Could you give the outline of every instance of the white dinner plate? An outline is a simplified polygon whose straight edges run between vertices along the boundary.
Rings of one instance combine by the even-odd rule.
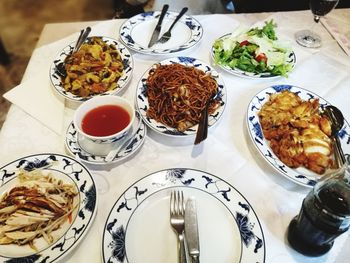
[[[217,63],[218,66],[224,70],[234,75],[245,78],[256,79],[272,79],[284,77],[280,75],[274,75],[268,72],[260,73],[256,73],[252,72],[244,71],[238,68],[232,68],[227,65],[224,65]],[[295,51],[290,51],[288,55],[287,53],[287,58],[286,63],[287,63],[291,64],[292,68],[290,72],[288,72],[288,74],[294,69],[296,62],[296,56],[294,52]],[[211,56],[214,62],[214,57],[215,51],[214,46],[212,46],[211,51]],[[231,33],[221,36],[219,39],[229,38],[231,35]]]
[[[172,30],[172,36],[170,40],[165,43],[157,43],[148,49],[148,45],[155,27],[158,21],[161,11],[153,11],[151,12],[141,13],[129,19],[120,27],[120,31],[119,33],[121,41],[132,50],[145,54],[158,55],[174,53],[188,49],[196,45],[201,39],[203,35],[203,28],[197,20],[190,16],[184,15],[177,23]],[[167,12],[164,18],[161,29],[160,36],[165,33],[177,16],[178,12]]]
[[[56,58],[51,65],[49,75],[54,89],[58,94],[71,101],[80,102],[87,100],[92,97],[82,97],[65,90],[63,86],[60,74],[57,68],[62,67],[66,58],[72,51],[76,43],[75,41],[64,48],[59,54]],[[101,37],[103,41],[109,45],[113,44],[119,52],[124,66],[123,75],[119,78],[117,82],[118,86],[116,89],[108,91],[102,94],[96,95],[92,95],[95,96],[111,94],[120,94],[126,89],[127,85],[131,79],[134,66],[133,59],[129,51],[123,44],[116,40],[112,38],[106,37]]]
[[[157,133],[175,138],[195,136],[198,128],[198,124],[190,128],[183,132],[179,131],[175,128],[170,127],[146,116],[149,105],[147,95],[147,86],[146,81],[149,75],[149,72],[157,66],[157,64],[164,65],[174,64],[178,63],[187,66],[192,66],[206,73],[210,73],[211,75],[216,81],[218,85],[218,92],[217,99],[220,99],[220,105],[214,113],[209,115],[208,124],[209,124],[209,128],[213,126],[218,122],[222,115],[224,111],[227,99],[226,90],[223,80],[219,74],[212,67],[205,63],[197,59],[189,57],[176,57],[164,60],[155,64],[146,71],[141,78],[138,84],[136,92],[136,106],[142,117],[147,126],[153,130]]]
[[[150,262],[154,263],[177,262],[177,238],[170,225],[170,192],[175,189],[183,191],[185,199],[192,197],[196,198],[199,235],[200,241],[200,262],[204,263],[223,262],[265,262],[265,242],[263,232],[257,216],[248,201],[231,185],[215,176],[199,170],[175,168],[156,172],[143,178],[132,185],[121,195],[112,208],[104,226],[102,248],[103,261],[110,263],[141,263]]]
[[[49,172],[55,177],[67,183],[74,184],[79,194],[77,198],[78,205],[72,215],[72,220],[71,225],[67,222],[52,233],[56,240],[49,246],[42,237],[36,239],[34,243],[38,250],[37,252],[30,248],[29,245],[20,246],[12,244],[8,245],[0,245],[0,262],[56,262],[62,259],[78,245],[83,239],[86,233],[89,229],[95,217],[97,209],[97,195],[95,183],[88,169],[80,163],[70,157],[58,154],[44,153],[46,154],[38,154],[24,157],[7,164],[0,168],[0,194],[1,196],[7,191],[15,186],[18,182],[17,177],[20,168],[29,171],[36,169],[40,169],[45,173]]]
[[[77,134],[77,131],[72,121],[69,125],[66,134],[65,143],[66,147],[70,154],[79,158],[82,162],[90,164],[98,165],[102,165],[114,163],[119,162],[128,158],[137,152],[143,144],[146,136],[147,129],[140,116],[136,111],[135,116],[142,122],[138,130],[136,132],[137,126],[137,122],[134,123],[129,133],[137,132],[136,133],[130,143],[120,150],[120,152],[116,155],[112,161],[106,163],[106,155],[102,156],[92,154],[84,150],[80,145]]]
[[[263,105],[269,100],[270,95],[286,90],[296,93],[302,100],[306,100],[318,98],[319,99],[320,107],[322,108],[331,104],[324,99],[312,92],[302,88],[290,85],[276,85],[264,89],[254,96],[248,106],[246,120],[249,133],[254,145],[255,145],[264,159],[281,174],[292,181],[301,185],[309,187],[313,187],[321,177],[321,176],[305,168],[300,168],[294,169],[287,166],[274,154],[269,145],[269,142],[264,137],[259,120],[258,114]],[[339,134],[339,136],[344,153],[350,153],[350,129],[349,124],[345,119],[345,123]]]

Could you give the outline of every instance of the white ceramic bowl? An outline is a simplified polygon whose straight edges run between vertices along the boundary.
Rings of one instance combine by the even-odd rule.
[[[74,116],[73,123],[78,133],[78,141],[82,149],[92,154],[97,155],[106,155],[114,148],[118,146],[118,141],[127,135],[135,119],[135,110],[133,105],[126,99],[119,96],[109,95],[105,95],[92,98],[86,101],[79,106],[76,110]],[[104,106],[105,105],[116,105],[121,107],[127,111],[130,117],[130,121],[128,125],[122,130],[116,133],[106,136],[93,136],[86,133],[82,130],[82,121],[86,114],[90,111],[100,106]]]

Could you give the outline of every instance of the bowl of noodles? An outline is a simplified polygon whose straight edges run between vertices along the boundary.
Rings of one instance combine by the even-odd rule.
[[[202,112],[208,100],[210,99],[208,123],[209,128],[215,125],[219,120],[223,114],[226,103],[226,89],[222,79],[218,73],[209,65],[197,59],[189,57],[174,57],[155,64],[144,73],[138,84],[136,93],[136,106],[147,126],[157,133],[167,136],[180,138],[189,137],[194,138],[198,128],[198,123]]]
[[[121,94],[127,86],[132,76],[133,66],[133,62],[131,54],[125,46],[113,38],[94,36],[87,39],[77,52],[72,53],[75,43],[71,43],[62,50],[53,62],[50,69],[50,78],[55,91],[62,96],[69,100],[81,102],[87,100],[92,97],[107,94]]]

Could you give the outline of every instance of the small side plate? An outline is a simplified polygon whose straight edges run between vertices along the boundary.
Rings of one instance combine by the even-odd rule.
[[[142,13],[128,19],[120,28],[120,32],[119,33],[121,41],[128,47],[133,50],[140,53],[152,55],[161,55],[179,52],[195,46],[201,39],[203,35],[203,28],[197,20],[190,16],[184,15],[179,21],[173,29],[172,33],[173,37],[166,43],[158,43],[148,49],[148,44],[161,12],[159,11],[153,11],[151,12]],[[167,12],[164,19],[160,36],[167,30],[178,14],[177,12]]]

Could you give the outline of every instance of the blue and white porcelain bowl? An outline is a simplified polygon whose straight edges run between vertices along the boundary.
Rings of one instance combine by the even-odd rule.
[[[51,82],[55,92],[69,101],[74,102],[80,103],[89,99],[92,97],[95,97],[103,95],[119,95],[123,93],[127,87],[132,77],[134,65],[133,59],[130,52],[123,44],[116,40],[112,38],[101,36],[90,36],[87,41],[93,37],[101,37],[104,42],[109,45],[114,45],[118,51],[121,57],[122,62],[124,67],[122,77],[119,78],[117,82],[118,86],[116,89],[109,90],[102,94],[84,97],[77,95],[65,90],[62,83],[61,74],[58,69],[64,66],[65,58],[71,53],[75,46],[76,42],[73,42],[66,46],[57,56],[51,65],[49,74]]]
[[[79,106],[75,112],[73,120],[74,125],[78,133],[78,139],[81,146],[84,150],[92,154],[97,155],[105,155],[109,153],[112,149],[118,146],[118,142],[127,135],[134,122],[135,118],[135,110],[133,105],[126,99],[119,96],[109,95],[103,96],[95,97],[85,102]],[[127,111],[130,117],[130,121],[128,125],[123,129],[116,133],[106,136],[94,136],[90,135],[83,131],[82,127],[82,123],[83,119],[88,112],[100,106],[104,106],[105,105],[116,105],[121,107]]]

